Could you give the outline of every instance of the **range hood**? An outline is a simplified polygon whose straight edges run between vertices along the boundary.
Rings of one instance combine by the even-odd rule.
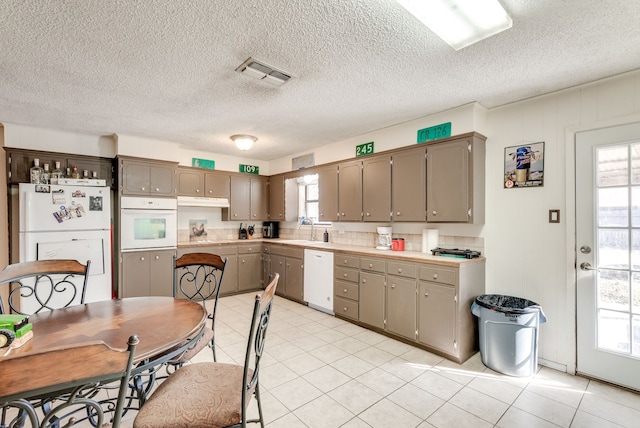
[[[226,198],[215,198],[199,197],[181,196],[177,196],[177,205],[180,206],[203,207],[220,207],[222,208],[229,207],[229,200]]]

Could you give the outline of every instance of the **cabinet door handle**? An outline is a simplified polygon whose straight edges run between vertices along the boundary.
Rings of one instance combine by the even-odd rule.
[[[346,274],[345,272],[343,275],[344,278],[347,278],[348,276],[347,272]]]
[[[344,307],[343,310],[345,312],[348,310],[347,307]]]
[[[146,190],[145,187],[141,187],[141,191],[145,191]]]
[[[155,188],[155,192],[159,192],[159,188]]]
[[[212,194],[213,193],[212,190],[208,190],[210,191],[207,193]]]
[[[373,268],[373,264],[371,262],[369,265],[369,268]]]
[[[140,257],[140,260],[143,261],[146,259],[144,257]]]
[[[396,285],[394,284],[392,284],[391,287],[393,289],[395,289]]]
[[[430,296],[429,295],[428,291],[425,291],[424,296],[426,297]]]
[[[398,268],[398,273],[402,273],[402,268]]]
[[[237,217],[237,213],[232,214],[235,216],[233,217]]]
[[[245,260],[243,258],[242,263],[245,263]]]
[[[433,216],[436,216],[437,215],[437,211],[435,210],[433,210],[432,213]]]
[[[196,189],[196,193],[199,193],[201,191],[198,189]]]
[[[401,212],[399,211],[397,211],[396,214],[397,216],[401,216]]]
[[[347,289],[345,288],[343,291],[343,293],[347,293]]]
[[[366,214],[367,218],[368,217],[371,215],[368,211]]]
[[[345,213],[343,212],[340,214],[343,216],[345,216]]]
[[[435,274],[434,272],[433,277],[434,280],[438,278],[438,274],[436,272]]]
[[[156,255],[155,258],[155,260],[159,260],[159,256]]]
[[[365,283],[367,282],[366,278],[363,278],[362,282]]]

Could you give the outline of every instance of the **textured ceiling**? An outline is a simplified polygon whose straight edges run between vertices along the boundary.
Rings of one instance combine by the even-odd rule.
[[[195,149],[267,160],[311,150],[315,147],[475,101],[489,108],[640,68],[640,1],[598,0],[500,0],[513,19],[512,29],[456,52],[392,0],[182,0],[0,0],[0,121],[103,135],[116,133],[176,142]],[[295,76],[279,88],[237,73],[233,70],[251,56]],[[250,153],[240,153],[228,139],[229,135],[247,132],[260,138]]]

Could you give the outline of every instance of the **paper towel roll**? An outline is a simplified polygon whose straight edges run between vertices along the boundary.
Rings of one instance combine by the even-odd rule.
[[[428,253],[434,248],[438,247],[439,232],[438,229],[424,229],[422,236],[422,253]]]

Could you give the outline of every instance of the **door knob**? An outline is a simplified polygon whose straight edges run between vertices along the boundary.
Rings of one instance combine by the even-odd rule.
[[[581,270],[586,271],[598,271],[599,269],[591,267],[590,263],[586,262],[582,262],[580,265]]]

